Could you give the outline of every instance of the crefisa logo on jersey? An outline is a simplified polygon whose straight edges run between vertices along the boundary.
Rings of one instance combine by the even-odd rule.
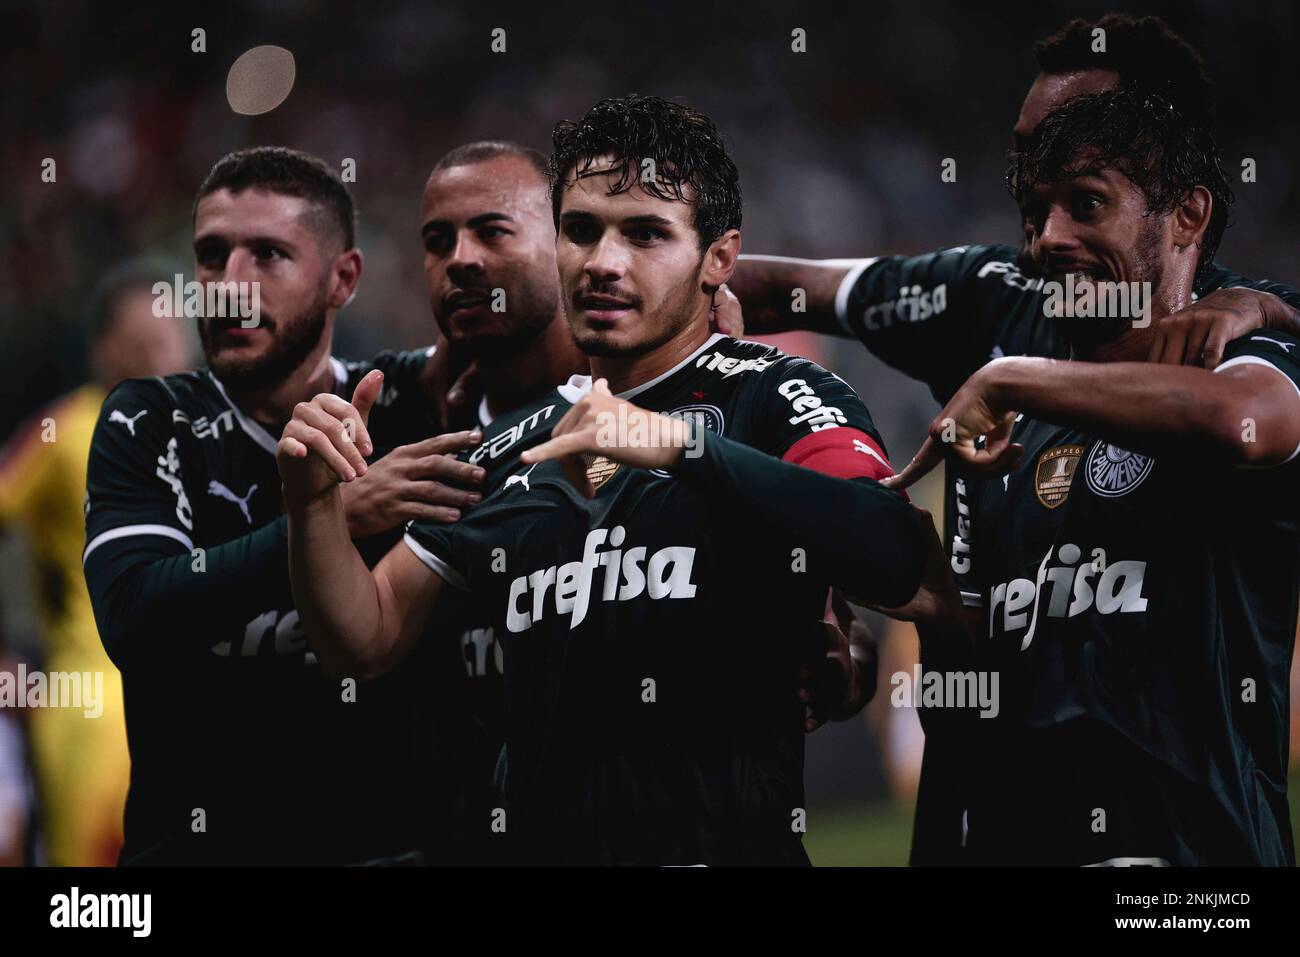
[[[1107,498],[1120,497],[1136,489],[1150,474],[1154,466],[1154,458],[1125,450],[1099,439],[1088,454],[1085,464],[1085,475],[1088,487],[1096,495]]]

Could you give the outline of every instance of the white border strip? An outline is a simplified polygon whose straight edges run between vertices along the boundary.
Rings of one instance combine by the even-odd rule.
[[[455,587],[463,591],[468,591],[468,586],[461,574],[440,558],[425,548],[407,532],[402,539],[416,556],[420,560],[436,574]]]
[[[626,391],[616,394],[617,398],[630,399],[668,378],[685,367],[720,339],[727,338],[721,333],[714,333],[697,349],[672,368],[650,380]],[[575,375],[557,389],[566,401],[575,404],[592,389],[592,377]]]
[[[857,261],[841,282],[837,290],[834,303],[835,315],[843,329],[851,336],[858,335],[848,323],[846,315],[847,311],[848,299],[853,287],[865,270],[878,261],[880,257],[874,257]]]
[[[157,524],[145,524],[119,527],[102,533],[98,535],[88,543],[83,552],[83,565],[91,553],[102,544],[116,539],[133,536],[155,535],[170,538],[183,544],[188,552],[193,550],[193,544],[190,538],[178,530],[169,526]]]

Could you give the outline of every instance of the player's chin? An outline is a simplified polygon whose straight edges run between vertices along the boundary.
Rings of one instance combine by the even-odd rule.
[[[653,343],[648,341],[625,323],[595,322],[583,322],[575,332],[575,339],[581,351],[590,356],[603,357],[634,356],[642,354],[653,347]]]

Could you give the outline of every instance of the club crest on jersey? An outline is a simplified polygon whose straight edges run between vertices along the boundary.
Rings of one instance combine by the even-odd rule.
[[[620,463],[613,461],[606,456],[584,453],[583,457],[587,465],[586,473],[593,490],[597,490],[612,478],[619,471]]]
[[[721,409],[714,405],[708,404],[694,404],[677,408],[663,414],[670,418],[686,420],[692,418],[705,428],[718,434],[724,434],[724,418]],[[672,474],[663,470],[655,469],[650,471],[654,476],[668,478]]]
[[[1039,458],[1035,472],[1035,490],[1040,503],[1049,509],[1054,509],[1061,505],[1067,498],[1074,474],[1084,450],[1083,446],[1069,445],[1050,449],[1043,453]]]
[[[1099,439],[1088,454],[1085,464],[1085,476],[1089,489],[1096,495],[1107,498],[1116,498],[1131,492],[1143,482],[1153,469],[1154,458],[1125,450]]]

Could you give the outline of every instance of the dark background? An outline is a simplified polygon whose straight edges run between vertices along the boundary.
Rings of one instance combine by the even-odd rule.
[[[84,379],[85,299],[98,275],[122,256],[141,253],[168,255],[190,273],[190,208],[195,189],[214,162],[231,149],[275,143],[311,151],[336,166],[353,157],[365,271],[357,299],[340,318],[336,353],[352,357],[430,342],[433,326],[423,287],[417,214],[420,191],[431,165],[448,149],[474,138],[511,138],[546,151],[555,120],[578,117],[600,97],[640,91],[679,99],[713,116],[739,165],[746,198],[744,250],[821,258],[918,252],[969,242],[1019,241],[1018,217],[1001,183],[1012,122],[1035,73],[1030,44],[1075,16],[1095,18],[1108,11],[1158,14],[1203,52],[1217,85],[1225,167],[1237,181],[1245,155],[1259,164],[1256,184],[1235,183],[1238,202],[1218,259],[1241,274],[1300,284],[1300,131],[1296,53],[1300,14],[1292,3],[972,3],[955,0],[822,4],[594,3],[240,2],[194,9],[63,2],[2,6],[0,138],[0,443],[22,419]],[[855,343],[804,340],[797,351],[814,351],[859,389],[899,460],[914,450],[935,407],[925,389],[885,369]],[[916,730],[885,732],[883,753],[857,720],[811,738],[810,797],[828,800],[885,791],[880,754],[915,754]],[[226,102],[225,75],[239,54],[262,43],[285,46],[296,57],[297,79],[289,98],[270,114],[252,118],[235,115]],[[44,157],[58,160],[58,183],[40,182]],[[490,52],[491,30],[506,29],[507,53]],[[807,30],[807,53],[791,52],[791,29]],[[939,181],[944,157],[957,160],[957,182]],[[206,29],[207,52],[190,52],[193,28]],[[882,699],[869,720],[879,729],[889,722]]]

